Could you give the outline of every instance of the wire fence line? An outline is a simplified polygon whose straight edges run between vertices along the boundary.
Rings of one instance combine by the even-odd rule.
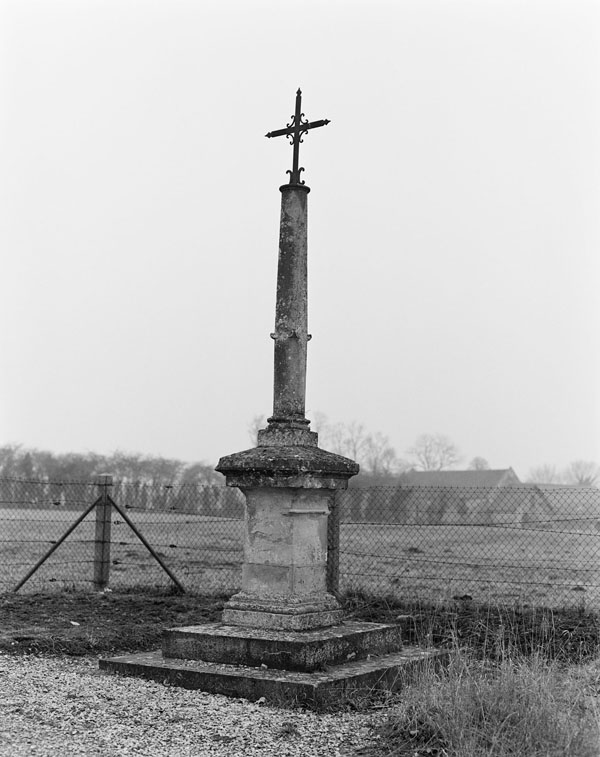
[[[350,589],[430,600],[456,598],[550,606],[576,606],[600,609],[600,490],[596,488],[532,485],[489,487],[400,486],[352,488],[335,494],[329,526],[328,577],[331,590],[342,593]],[[188,590],[232,592],[240,587],[243,552],[244,496],[235,488],[181,484],[170,486],[143,483],[113,482],[101,477],[100,482],[44,481],[0,478],[0,591],[28,591],[59,587],[123,587],[177,584]]]

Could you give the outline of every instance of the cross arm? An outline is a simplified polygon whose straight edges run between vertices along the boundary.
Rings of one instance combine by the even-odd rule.
[[[267,138],[271,138],[286,135],[290,135],[294,133],[294,126],[269,132],[265,135]]]
[[[324,126],[330,123],[330,119],[323,119],[325,120],[320,120],[308,123],[302,124],[300,130],[303,132],[315,128],[319,127]]]
[[[314,128],[324,126],[330,123],[329,118],[312,122],[304,122],[300,124],[298,131],[302,133]],[[268,133],[265,136],[269,138],[294,134],[296,128],[294,124],[283,129],[275,130]]]

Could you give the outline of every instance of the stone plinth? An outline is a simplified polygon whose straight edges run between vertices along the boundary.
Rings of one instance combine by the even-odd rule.
[[[308,672],[249,667],[163,657],[160,652],[141,653],[99,660],[101,670],[122,675],[141,677],[166,684],[238,698],[243,697],[253,701],[264,698],[268,704],[280,706],[303,706],[318,710],[332,710],[345,708],[351,702],[361,702],[382,692],[401,691],[419,672],[444,662],[448,656],[447,652],[408,648],[379,658],[352,660],[324,671]]]
[[[242,590],[225,605],[222,621],[226,624],[287,631],[301,631],[335,625],[341,622],[342,614],[338,601],[327,592],[326,581],[327,547],[327,519],[336,489],[345,488],[349,477],[359,470],[355,462],[316,447],[316,435],[305,428],[282,428],[276,426],[261,432],[262,445],[221,459],[217,469],[227,476],[227,485],[240,487],[246,498],[244,557],[242,573]],[[290,435],[305,439],[306,445],[281,445],[281,439],[287,440]]]
[[[165,658],[174,658],[278,669],[311,672],[354,660],[365,659],[369,656],[379,656],[399,651],[402,647],[401,630],[399,626],[364,622],[348,621],[332,627],[299,633],[241,627],[217,623],[171,629],[164,631],[162,651]]]

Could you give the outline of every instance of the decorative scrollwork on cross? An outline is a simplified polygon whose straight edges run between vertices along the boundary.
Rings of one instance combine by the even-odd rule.
[[[299,88],[296,94],[295,112],[286,128],[269,132],[265,136],[269,138],[281,136],[286,136],[293,147],[293,162],[292,169],[286,171],[290,176],[290,184],[302,185],[305,183],[300,177],[300,173],[305,169],[299,166],[299,146],[308,130],[326,125],[331,122],[327,119],[309,122],[301,111],[301,98],[302,94]]]

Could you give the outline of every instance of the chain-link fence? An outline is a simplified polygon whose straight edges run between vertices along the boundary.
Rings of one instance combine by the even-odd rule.
[[[239,585],[242,557],[243,495],[236,489],[215,486],[203,487],[192,484],[170,486],[141,483],[117,483],[108,487],[91,483],[6,480],[0,480],[0,590],[14,590],[46,554],[53,550],[22,587],[25,591],[51,586],[66,587],[87,585],[99,588],[108,581],[110,587],[167,585],[173,582],[165,567],[184,588],[206,591],[232,591]],[[111,501],[107,519],[102,499],[107,493]],[[86,515],[59,545],[59,541],[87,511]]]
[[[523,485],[492,488],[412,486],[353,488],[337,494],[329,531],[328,571],[332,588],[429,599],[458,597],[497,602],[554,606],[567,605],[600,608],[600,490],[595,488]],[[243,496],[237,489],[180,484],[172,486],[120,482],[108,488],[112,506],[106,507],[107,486],[86,483],[25,481],[0,479],[0,590],[14,590],[31,573],[22,590],[54,586],[109,585],[113,588],[141,585],[168,585],[174,579],[188,590],[232,592],[240,586],[243,534]]]
[[[340,586],[426,599],[470,598],[506,604],[521,603],[549,606],[600,606],[600,490],[595,488],[535,485],[522,485],[491,488],[414,486],[382,487],[351,489],[338,495],[337,502],[341,512]]]

